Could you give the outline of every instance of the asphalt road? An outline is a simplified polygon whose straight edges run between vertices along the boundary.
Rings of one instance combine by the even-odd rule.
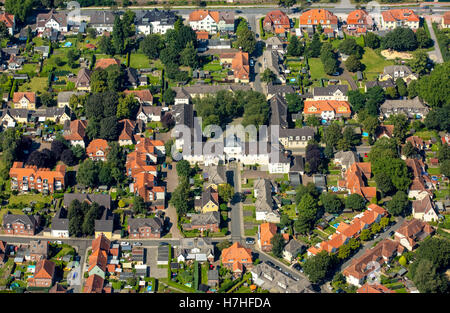
[[[438,41],[433,28],[431,19],[427,17],[425,17],[427,21],[427,25],[430,35],[431,38],[434,42],[434,54],[436,58],[436,62],[439,63],[444,63],[443,57],[440,49]]]
[[[230,204],[231,208],[231,238],[233,242],[242,240],[243,219],[242,214],[242,204],[240,200],[240,196],[239,195],[241,191],[240,176],[240,171],[237,163],[232,165],[228,165],[227,177],[229,181],[235,190],[235,194]]]

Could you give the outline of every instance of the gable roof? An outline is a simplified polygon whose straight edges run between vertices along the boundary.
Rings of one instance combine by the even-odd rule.
[[[84,85],[88,86],[90,83],[91,79],[92,71],[86,68],[81,68],[78,73],[77,76],[75,83],[75,87],[83,86]]]
[[[260,233],[259,235],[261,246],[266,245],[271,245],[271,239],[277,232],[277,228],[276,224],[272,223],[262,223],[260,226]]]
[[[14,26],[14,22],[15,16],[12,14],[5,12],[1,14],[0,15],[0,21],[5,23],[6,27],[8,28],[12,28]]]
[[[365,283],[364,285],[360,287],[357,291],[357,293],[395,293],[395,291],[391,290],[388,288],[380,284],[376,283],[372,284],[368,283]]]
[[[141,102],[145,101],[146,102],[153,102],[153,96],[150,91],[149,89],[144,89],[142,90],[126,90],[125,89],[124,94],[127,95],[131,94]]]
[[[237,242],[236,241],[233,245],[228,248],[222,250],[222,262],[224,263],[225,259],[226,260],[234,259],[233,263],[239,262],[240,260],[245,259],[250,263],[252,262],[251,249],[247,248],[244,248],[241,243]]]
[[[105,208],[109,210],[110,209],[112,208],[112,204],[110,195],[106,194],[99,194],[77,193],[65,193],[64,196],[64,205],[67,209],[68,208],[72,202],[72,201],[77,200],[81,202],[87,201],[90,205],[91,204],[95,202],[100,206]]]
[[[119,121],[119,124],[122,129],[118,139],[121,140],[130,140],[132,141],[134,137],[133,136],[134,130],[136,126],[136,122],[133,121],[129,119],[124,119]]]
[[[338,114],[351,114],[351,109],[349,104],[347,101],[325,100],[304,100],[304,107],[303,114],[320,114],[324,111],[332,111]]]
[[[70,121],[70,130],[64,137],[66,140],[71,141],[71,140],[78,141],[84,140],[84,139],[86,135],[87,120],[73,120],[75,121]]]
[[[16,103],[18,103],[21,99],[25,97],[28,101],[32,103],[36,103],[36,96],[35,92],[14,92],[13,98],[13,102]]]
[[[263,22],[264,24],[269,23],[276,26],[277,27],[290,28],[290,21],[288,16],[283,11],[279,10],[274,10],[267,13]]]
[[[416,15],[413,10],[409,9],[390,9],[392,10],[388,10],[381,12],[383,20],[387,22],[392,22],[404,20],[412,22],[419,22],[420,20],[419,16]]]
[[[45,260],[41,260],[36,263],[35,272],[33,278],[36,279],[52,279],[54,275],[55,269],[55,263],[51,261],[44,259]]]
[[[372,25],[373,21],[371,17],[366,11],[361,9],[357,9],[349,13],[347,17],[347,24],[350,25]]]
[[[97,151],[102,151],[106,154],[109,147],[107,141],[103,139],[95,139],[91,141],[86,149],[86,152],[88,155],[91,154],[94,156],[96,155]]]
[[[347,94],[348,90],[348,86],[346,85],[329,85],[325,87],[314,87],[313,90],[313,96],[332,96],[339,90],[344,96]]]
[[[92,241],[92,249],[93,251],[100,250],[109,251],[111,245],[111,241],[103,234],[102,234],[96,238]]]
[[[202,10],[195,10],[189,14],[189,21],[201,21],[208,17],[209,15],[217,24],[219,21],[219,13],[218,11]]]
[[[320,23],[322,25],[328,25],[327,21],[329,20],[331,25],[337,24],[338,22],[338,18],[334,14],[327,10],[321,9],[313,9],[303,12],[300,16],[300,25],[316,25]],[[322,23],[319,22],[322,21]]]
[[[432,210],[436,213],[435,209],[434,208],[434,204],[429,195],[426,195],[423,199],[419,200],[416,200],[412,201],[412,206],[415,214],[416,213],[422,213],[426,214],[430,211]]]
[[[101,277],[95,274],[93,274],[88,277],[85,284],[84,289],[83,291],[86,293],[102,293],[103,289],[104,279]]]
[[[235,54],[235,55],[232,61],[232,68],[234,72],[234,76],[240,79],[249,79],[250,69],[248,61],[248,53],[240,51]]]
[[[270,118],[270,125],[278,125],[283,128],[287,128],[288,126],[287,115],[287,102],[284,97],[279,94],[275,94],[270,100],[271,115]]]
[[[204,225],[219,224],[220,222],[220,213],[217,211],[211,211],[213,212],[208,212],[200,214],[194,214],[192,215],[190,224],[192,225],[199,226]]]

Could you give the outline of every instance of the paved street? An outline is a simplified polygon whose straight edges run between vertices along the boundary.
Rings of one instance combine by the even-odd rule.
[[[233,164],[228,166],[227,178],[232,185],[235,189],[235,194],[231,202],[231,238],[233,242],[237,241],[241,241],[243,234],[243,221],[242,204],[240,200],[241,185],[240,168],[238,164]]]
[[[430,56],[430,57],[434,62],[439,63],[443,63],[444,61],[442,55],[436,35],[432,26],[432,21],[431,16],[425,16],[426,22],[427,20],[427,25],[431,38],[434,42],[434,51],[429,52]]]

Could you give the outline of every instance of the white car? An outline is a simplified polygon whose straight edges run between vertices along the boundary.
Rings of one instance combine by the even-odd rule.
[[[126,246],[130,245],[129,242],[121,242],[120,245],[122,246]]]
[[[62,241],[59,240],[55,242],[58,244],[62,244]]]

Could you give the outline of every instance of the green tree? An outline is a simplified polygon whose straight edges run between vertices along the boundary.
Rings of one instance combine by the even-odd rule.
[[[328,277],[332,274],[333,269],[336,264],[336,256],[330,255],[325,251],[323,251],[314,256],[307,258],[303,265],[303,269],[309,280],[313,283],[320,283],[324,281]]]
[[[363,66],[359,59],[356,55],[353,54],[348,57],[349,58],[345,61],[345,65],[348,71],[352,72],[356,72],[362,70]]]
[[[328,145],[335,148],[338,142],[342,137],[342,127],[338,124],[340,123],[334,122],[336,123],[333,123],[324,130],[324,142],[326,143],[327,147]]]
[[[314,33],[313,38],[311,42],[307,48],[306,51],[307,56],[310,57],[315,58],[320,56],[320,53],[322,45],[320,38],[318,33]]]
[[[15,15],[16,23],[19,22],[24,22],[26,21],[26,17],[29,16],[33,8],[34,2],[34,0],[5,0],[4,4],[6,12]]]
[[[248,29],[241,29],[243,30],[239,32],[241,33],[237,35],[236,46],[241,49],[245,52],[252,54],[256,47],[256,40],[254,32],[247,28]]]
[[[351,252],[350,246],[347,244],[345,244],[341,246],[338,251],[337,257],[341,260],[347,259],[350,256]]]
[[[261,81],[268,83],[270,83],[274,82],[277,78],[275,74],[268,68],[266,68],[263,73],[262,78],[261,76]]]
[[[182,51],[180,55],[182,65],[188,66],[194,69],[196,69],[199,65],[198,57],[197,55],[197,51],[194,46],[193,42],[189,42],[186,46]]]
[[[189,194],[189,185],[187,179],[188,178],[182,178],[181,182],[173,192],[171,197],[170,202],[176,209],[178,215],[180,216],[184,216],[187,212],[189,208],[189,202],[188,204]]]
[[[428,36],[428,34],[424,28],[418,28],[415,34],[419,48],[426,48],[430,47],[433,43],[432,39]]]
[[[393,30],[389,32],[383,37],[382,42],[382,49],[392,49],[398,51],[412,51],[417,49],[418,45],[415,34],[414,34],[413,30],[409,28],[398,27]]]
[[[331,214],[339,214],[342,210],[344,205],[343,202],[337,195],[329,193],[322,193],[320,196],[320,200],[326,212],[327,212]]]
[[[277,233],[271,238],[272,250],[272,252],[276,257],[281,258],[282,256],[283,249],[285,244],[285,241],[282,235],[283,234]]]
[[[402,155],[407,156],[405,157],[410,158],[418,154],[418,152],[416,148],[408,141],[402,148]]]
[[[367,32],[367,33],[364,38],[365,45],[370,48],[375,49],[377,49],[380,45],[380,37],[375,34],[376,33],[371,32]]]
[[[385,217],[382,217],[380,221],[380,226],[383,228],[387,227],[389,224],[389,218]]]
[[[190,165],[188,161],[185,160],[181,160],[177,162],[176,166],[176,170],[179,177],[184,177],[189,178],[189,175],[190,177],[192,171]]]
[[[394,126],[393,137],[397,139],[399,143],[400,142],[403,142],[407,134],[408,130],[409,122],[407,117],[403,114],[397,114],[389,116],[389,119],[392,123]]]
[[[350,195],[345,199],[345,204],[346,208],[349,208],[356,211],[362,211],[365,207],[365,201],[364,199],[361,195],[354,193]]]
[[[87,159],[81,163],[78,169],[76,177],[78,183],[86,186],[93,187],[97,186],[98,168],[95,162],[90,159]]]
[[[387,87],[386,90],[385,94],[387,95],[389,99],[394,99],[398,98],[398,93],[396,87]]]
[[[123,97],[119,98],[118,106],[117,107],[117,117],[119,120],[122,119],[130,119],[136,116],[137,111],[139,108],[139,103],[135,97],[131,94],[128,95]]]
[[[407,91],[407,86],[405,82],[401,77],[397,78],[395,82],[396,84],[397,89],[399,96],[403,97],[407,96],[408,92]]]
[[[114,21],[112,35],[111,35],[114,48],[115,52],[122,55],[125,51],[125,28],[122,21],[119,16],[120,15],[116,15]]]
[[[144,37],[140,44],[140,48],[145,55],[150,59],[157,59],[159,56],[160,52],[164,47],[164,42],[159,34],[151,34]]]
[[[288,107],[288,112],[293,113],[301,112],[303,109],[303,101],[300,95],[296,94],[297,93],[294,93],[290,94],[286,94],[286,100]]]
[[[372,236],[372,234],[370,230],[371,229],[363,229],[360,234],[359,238],[363,241],[367,241],[371,240]]]
[[[432,61],[429,58],[427,53],[423,51],[418,51],[413,53],[413,59],[408,62],[408,64],[413,72],[422,75],[430,73]]]
[[[137,214],[145,214],[147,210],[146,205],[144,199],[140,196],[134,196],[133,199],[133,211]]]
[[[166,105],[173,105],[175,100],[176,92],[174,91],[170,88],[169,88],[164,91],[162,99]]]
[[[342,41],[339,46],[339,51],[344,54],[351,56],[353,55],[357,58],[355,59],[359,59],[363,56],[362,55],[364,52],[363,48],[357,44],[356,40],[352,38],[349,38]]]
[[[446,278],[442,274],[438,273],[435,267],[432,262],[426,259],[415,261],[411,266],[414,270],[413,281],[416,286],[421,293],[445,293],[448,288],[448,282]]]
[[[407,263],[407,260],[405,256],[403,254],[399,259],[399,264],[403,266],[404,267],[406,267]]]
[[[394,191],[395,191],[395,187],[392,182],[390,176],[383,172],[381,172],[375,176],[375,181],[378,189],[385,195],[389,194]]]
[[[228,184],[222,184],[218,186],[218,193],[223,202],[228,203],[232,198],[235,192],[234,191],[234,187],[227,183]]]
[[[447,177],[450,177],[450,160],[448,159],[440,163],[440,167],[441,173]]]
[[[347,92],[348,99],[349,101],[352,106],[352,109],[357,112],[364,108],[366,99],[365,95],[358,90],[351,90]]]
[[[409,201],[406,193],[402,191],[398,191],[392,198],[391,201],[388,202],[387,207],[388,211],[390,214],[395,216],[402,215],[406,214],[409,208]]]
[[[119,130],[118,121],[116,116],[110,116],[112,117],[107,117],[102,119],[100,123],[100,138],[108,140],[117,140],[117,139],[119,135]]]
[[[115,54],[115,50],[114,46],[110,37],[106,36],[101,36],[98,42],[98,46],[100,51],[105,54],[112,56]]]

